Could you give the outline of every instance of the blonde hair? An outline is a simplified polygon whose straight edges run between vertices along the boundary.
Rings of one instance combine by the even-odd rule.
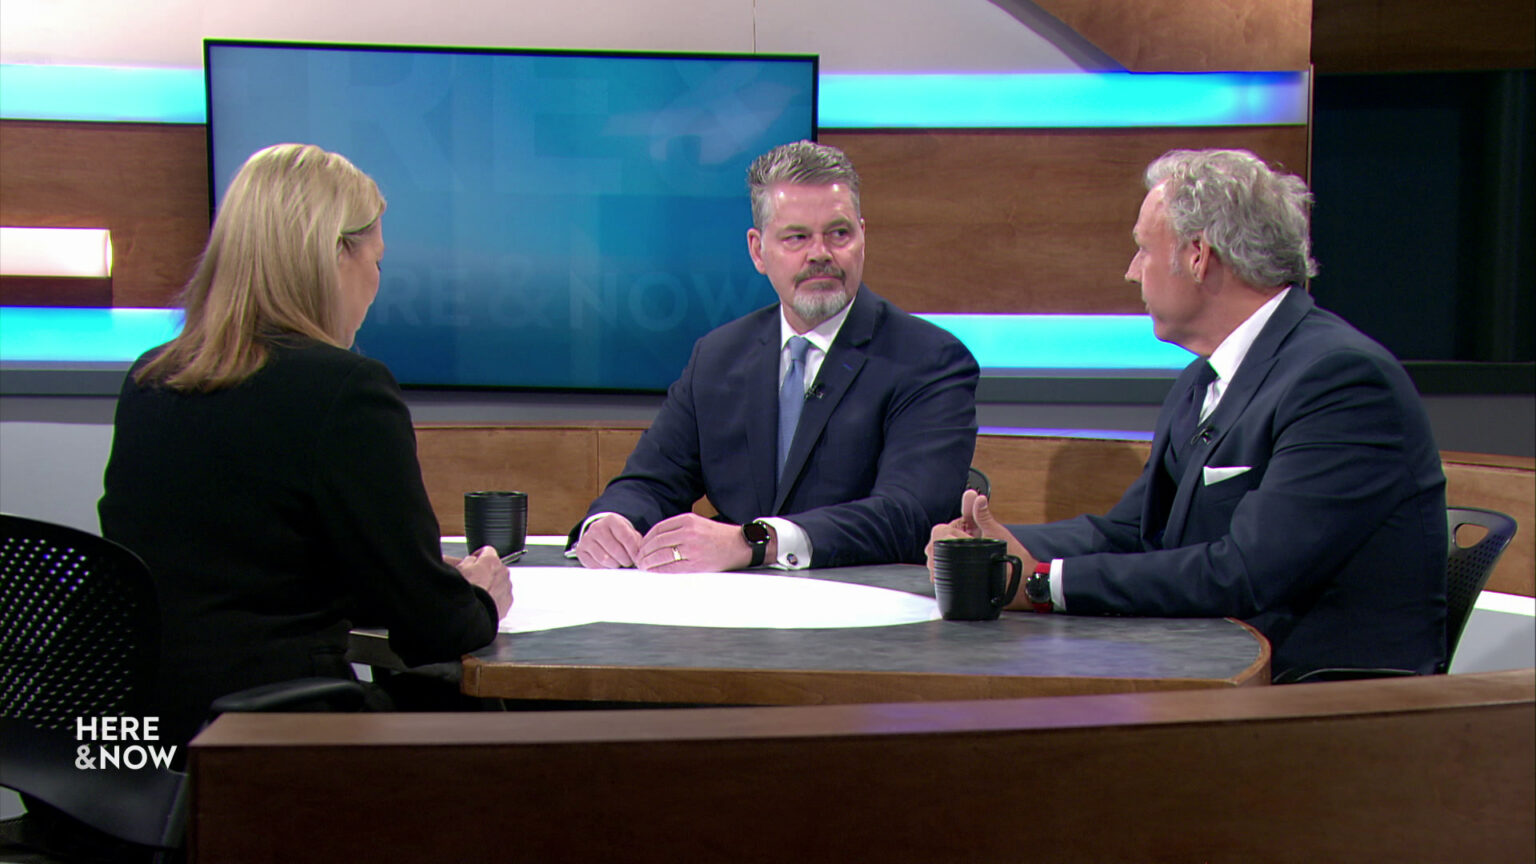
[[[338,254],[355,246],[365,234],[375,229],[386,205],[376,183],[342,156],[312,145],[277,144],[252,154],[235,177],[217,214],[209,240],[197,268],[181,294],[186,317],[182,333],[135,375],[138,383],[156,382],[181,391],[209,391],[235,386],[250,377],[267,361],[269,339],[286,334],[300,335],[345,348],[349,334],[340,334]]]

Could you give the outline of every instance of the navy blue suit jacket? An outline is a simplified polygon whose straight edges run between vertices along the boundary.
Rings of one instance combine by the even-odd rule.
[[[1256,340],[1206,423],[1208,441],[1191,449],[1176,483],[1162,467],[1174,406],[1189,396],[1199,359],[1177,379],[1159,415],[1149,461],[1141,476],[1108,514],[1011,529],[1037,560],[1063,558],[1062,588],[1068,613],[1187,617],[1226,616],[1244,619],[1271,640],[1273,674],[1329,667],[1393,667],[1432,673],[1444,659],[1447,537],[1443,471],[1426,415],[1411,379],[1390,353],[1293,287]],[[1246,467],[1250,470],[1216,482],[1205,481],[1205,467]]]
[[[642,534],[664,518],[689,511],[700,496],[706,496],[724,520],[737,525],[765,516],[784,516],[806,530],[813,548],[811,567],[921,561],[931,526],[955,518],[975,445],[975,391],[979,369],[970,352],[947,331],[907,314],[862,285],[843,325],[822,364],[788,455],[782,484],[775,478],[780,350],[780,313],[777,303],[723,325],[698,340],[688,364],[620,473],[591,505],[588,513],[613,512],[626,516]]]

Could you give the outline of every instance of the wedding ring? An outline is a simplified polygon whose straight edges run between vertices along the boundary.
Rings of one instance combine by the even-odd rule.
[[[684,558],[679,550],[678,546],[673,545],[671,548],[673,555],[673,563],[683,562]]]

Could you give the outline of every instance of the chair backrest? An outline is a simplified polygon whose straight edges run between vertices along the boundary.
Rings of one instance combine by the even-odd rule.
[[[76,740],[76,721],[113,717],[145,718],[158,662],[160,629],[155,591],[147,566],[135,554],[110,540],[68,527],[0,513],[0,766],[0,783],[29,797],[29,808],[45,804],[111,836],[161,850],[179,846],[183,833],[184,774],[160,766],[83,769],[76,761],[77,750],[87,745]]]
[[[77,717],[144,714],[159,655],[159,621],[154,588],[147,566],[134,553],[110,540],[68,527],[0,513],[0,716],[26,720],[42,728],[72,731]]]
[[[1517,523],[1513,518],[1501,512],[1479,508],[1449,507],[1447,513],[1449,540],[1447,575],[1447,618],[1446,629],[1447,647],[1445,664],[1448,669],[1465,626],[1478,596],[1485,586],[1498,559],[1516,533]],[[1475,544],[1463,548],[1457,541],[1458,528],[1468,524],[1482,526],[1487,533]]]
[[[966,485],[966,489],[973,489],[990,499],[991,494],[990,489],[990,481],[986,474],[974,467],[969,468],[968,477]]]

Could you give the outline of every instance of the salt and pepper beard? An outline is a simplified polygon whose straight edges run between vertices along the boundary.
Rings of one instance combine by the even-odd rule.
[[[840,312],[853,299],[855,291],[844,285],[839,290],[832,292],[811,292],[804,295],[796,293],[790,305],[801,319],[814,326]],[[833,264],[811,266],[794,277],[796,286],[813,277],[833,277],[841,280],[846,277],[845,271]]]

